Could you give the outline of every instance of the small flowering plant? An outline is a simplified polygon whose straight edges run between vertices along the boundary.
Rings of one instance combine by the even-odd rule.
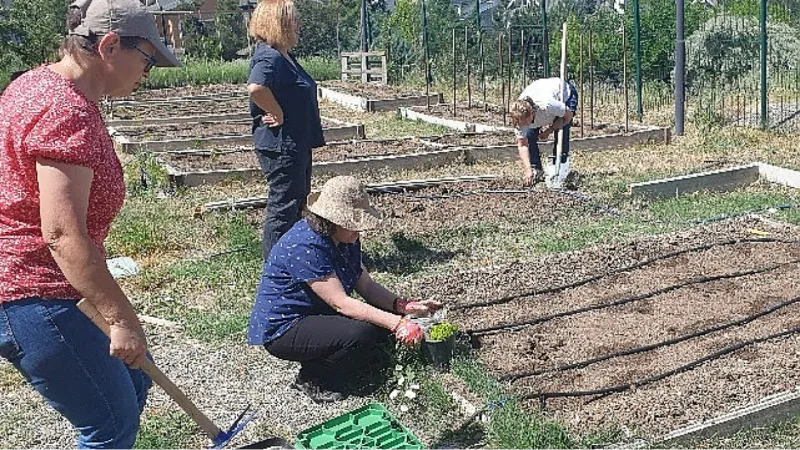
[[[389,400],[399,403],[400,410],[405,413],[409,411],[413,400],[417,397],[420,386],[415,380],[416,376],[411,367],[407,366],[398,365],[395,366],[393,380],[392,384],[393,388],[389,395]]]
[[[444,321],[430,327],[427,334],[427,340],[435,342],[439,341],[443,341],[449,338],[455,334],[459,331],[459,327],[455,324],[445,321]]]

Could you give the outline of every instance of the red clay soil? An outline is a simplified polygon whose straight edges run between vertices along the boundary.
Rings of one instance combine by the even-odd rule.
[[[364,83],[333,81],[325,81],[319,83],[320,86],[329,88],[339,92],[366,98],[372,100],[386,100],[407,97],[417,97],[425,95],[424,91],[415,90],[396,86],[381,85],[372,83]]]
[[[480,346],[477,355],[497,377],[523,371],[546,369],[674,338],[740,319],[800,294],[800,243],[741,243],[687,253],[658,261],[643,267],[603,277],[595,282],[549,294],[523,297],[504,304],[451,311],[451,318],[468,330],[514,323],[635,296],[703,277],[778,266],[768,272],[694,284],[623,305],[578,313],[511,330],[475,335]],[[581,434],[619,425],[639,436],[653,437],[677,428],[703,421],[800,384],[800,338],[795,336],[748,347],[678,375],[622,393],[614,394],[589,402],[592,397],[546,400],[546,412],[565,422],[569,428]],[[452,305],[464,305],[564,284],[625,267],[648,258],[709,243],[756,237],[746,231],[753,228],[769,231],[775,238],[800,239],[797,228],[768,225],[748,219],[717,224],[711,227],[564,254],[550,255],[525,263],[433,277],[415,283],[410,292],[443,300]],[[800,304],[796,303],[746,324],[636,355],[611,359],[580,369],[566,370],[518,380],[511,385],[516,393],[567,392],[600,389],[631,382],[668,371],[736,343],[800,326]],[[538,399],[526,402],[528,408],[539,409]]]

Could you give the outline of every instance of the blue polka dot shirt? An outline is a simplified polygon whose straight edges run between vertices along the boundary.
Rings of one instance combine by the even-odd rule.
[[[297,323],[301,318],[313,315],[336,314],[335,310],[328,305],[311,290],[307,283],[326,278],[335,274],[342,284],[347,294],[351,295],[362,272],[360,240],[350,244],[335,244],[332,240],[317,233],[311,228],[306,220],[301,220],[279,239],[273,247],[267,260],[264,265],[262,275],[251,316],[248,332],[248,342],[252,345],[264,345],[279,337]]]

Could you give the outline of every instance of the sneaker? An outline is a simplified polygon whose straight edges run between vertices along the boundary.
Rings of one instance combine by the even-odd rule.
[[[344,393],[326,389],[320,381],[306,378],[298,375],[292,385],[292,387],[304,393],[316,403],[323,403],[334,402],[343,400],[348,397]]]
[[[545,174],[543,170],[539,169],[533,169],[533,182],[535,183],[539,183],[544,181],[545,179]]]

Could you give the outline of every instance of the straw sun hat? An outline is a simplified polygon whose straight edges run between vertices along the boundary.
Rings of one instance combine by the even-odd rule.
[[[370,205],[369,197],[363,184],[353,177],[349,176],[337,176],[327,181],[320,192],[311,194],[308,198],[308,209],[313,213],[349,231],[364,231],[377,227],[382,219],[381,213],[375,208]]]

